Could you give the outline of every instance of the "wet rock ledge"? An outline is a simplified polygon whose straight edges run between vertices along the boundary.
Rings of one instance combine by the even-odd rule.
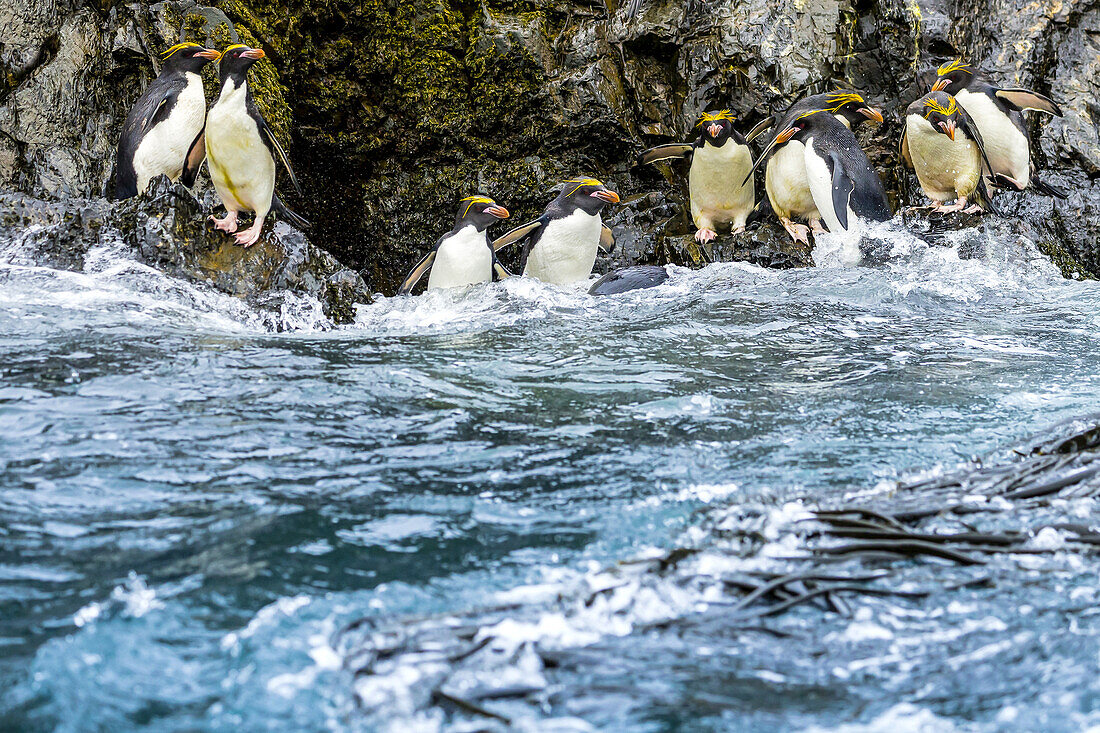
[[[220,291],[240,297],[261,310],[278,310],[286,293],[310,296],[320,301],[325,316],[337,325],[353,321],[356,303],[370,303],[371,296],[364,280],[287,223],[277,223],[252,247],[244,249],[206,220],[205,213],[213,209],[213,201],[201,202],[185,188],[161,178],[142,196],[115,204],[103,199],[67,199],[51,201],[16,193],[0,194],[0,261],[78,271],[84,270],[89,251],[99,247],[122,247],[127,256],[176,277],[207,284]]]

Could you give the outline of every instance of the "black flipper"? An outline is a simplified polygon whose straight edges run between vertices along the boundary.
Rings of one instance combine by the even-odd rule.
[[[398,295],[408,296],[412,290],[420,279],[430,270],[436,256],[437,249],[433,247],[433,250],[426,255],[416,264],[397,291]]]
[[[986,184],[986,176],[981,176],[973,196],[974,202],[982,208],[984,212],[995,214],[999,213],[994,204],[988,188]]]
[[[142,126],[142,131],[143,135],[155,126],[166,119],[174,107],[179,95],[182,90],[176,86],[172,86],[167,89],[164,95],[159,101],[155,110],[152,115],[145,119]]]
[[[836,152],[830,152],[828,162],[832,175],[832,202],[835,216],[845,232],[848,228],[848,209],[850,200],[855,187],[854,181],[846,173],[842,159]]]
[[[284,219],[299,230],[308,231],[311,227],[310,222],[286,207],[286,206],[277,195],[273,195],[272,202],[272,209],[279,217]]]
[[[649,164],[660,161],[676,159],[683,159],[692,153],[694,146],[689,143],[683,143],[679,144],[667,144],[654,147],[643,152],[639,156],[637,161],[641,164]]]
[[[777,122],[776,115],[770,115],[756,125],[749,131],[745,137],[746,142],[751,142],[762,133],[773,126]]]
[[[513,229],[494,241],[492,246],[495,253],[504,247],[518,242],[522,240],[538,228],[542,226],[542,220],[534,220]]]
[[[1030,90],[1020,89],[998,89],[994,95],[1020,111],[1031,110],[1043,112],[1053,116],[1062,117],[1062,112],[1057,104],[1048,97]]]
[[[610,227],[602,224],[599,246],[606,254],[610,254],[614,247],[615,242],[613,233]]]
[[[294,172],[288,157],[284,150],[262,116],[257,115],[261,136],[272,151],[274,157],[280,159],[289,174],[292,184],[300,196],[303,193],[302,188]]]
[[[185,159],[181,180],[184,186],[191,188],[194,184],[202,163],[206,160],[205,129],[203,129],[192,143]]]

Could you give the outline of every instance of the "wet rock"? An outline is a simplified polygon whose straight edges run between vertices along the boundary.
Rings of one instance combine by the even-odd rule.
[[[347,323],[354,319],[356,303],[370,303],[371,295],[360,277],[340,264],[333,256],[312,244],[305,235],[281,221],[268,230],[257,244],[249,248],[239,247],[230,236],[214,229],[204,213],[206,209],[187,189],[159,178],[144,195],[116,204],[101,199],[49,202],[17,194],[0,194],[0,256],[10,262],[82,271],[86,255],[92,248],[122,246],[134,258],[174,276],[205,283],[221,291],[244,298],[262,308],[279,310],[282,292],[311,296],[320,302],[325,315],[335,323]]]

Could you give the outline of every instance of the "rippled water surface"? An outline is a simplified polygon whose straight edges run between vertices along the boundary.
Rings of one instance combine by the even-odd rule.
[[[603,299],[519,279],[463,292],[381,300],[363,309],[355,325],[329,330],[311,302],[280,317],[295,330],[270,332],[273,320],[237,300],[171,279],[105,251],[86,274],[0,264],[0,721],[12,728],[82,730],[431,729],[472,724],[443,706],[409,707],[397,693],[392,707],[365,711],[334,634],[364,615],[390,623],[486,608],[531,589],[564,588],[607,566],[670,548],[717,543],[716,515],[749,507],[767,513],[889,487],[914,472],[950,468],[1100,406],[1100,289],[1065,279],[1034,249],[1014,242],[930,248],[897,236],[893,249],[858,267],[824,254],[822,268],[774,272],[739,263],[678,271],[660,288]],[[707,632],[655,637],[636,626],[576,629],[567,646],[589,650],[553,671],[558,696],[515,724],[549,730],[841,729],[1078,729],[1100,723],[1100,624],[1057,605],[1072,596],[1079,611],[1096,600],[1095,563],[1036,578],[1022,590],[922,601],[869,602],[847,618],[805,608],[794,616],[799,643]],[[1094,518],[1091,503],[1072,510]],[[859,644],[886,645],[870,655]]]

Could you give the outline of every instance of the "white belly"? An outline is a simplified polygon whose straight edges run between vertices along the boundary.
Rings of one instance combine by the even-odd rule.
[[[768,161],[766,171],[766,189],[774,211],[782,218],[802,218],[815,219],[820,217],[806,176],[805,147],[800,141],[790,141],[778,149]]]
[[[274,191],[275,163],[270,151],[262,140],[256,123],[247,113],[245,105],[245,87],[233,88],[233,82],[228,80],[221,95],[207,117],[206,141],[208,162],[212,180],[219,195],[228,209],[239,211],[253,211],[261,218],[269,212]]]
[[[987,156],[995,173],[1003,174],[1026,186],[1030,176],[1030,159],[1029,142],[1026,137],[1006,114],[1000,110],[988,96],[963,90],[956,97],[958,102],[972,118],[982,137]]]
[[[159,175],[166,175],[174,181],[181,176],[189,148],[202,129],[206,114],[206,104],[201,77],[189,71],[186,75],[187,85],[180,93],[168,117],[158,123],[146,133],[134,154],[134,167],[137,179],[137,189],[139,193],[146,189],[151,179]]]
[[[595,261],[602,228],[602,222],[599,214],[591,215],[579,209],[568,216],[550,221],[538,241],[529,254],[523,274],[552,284],[568,284],[587,279],[591,273]]]
[[[831,233],[837,233],[852,228],[855,222],[855,215],[846,202],[848,227],[843,227],[834,209],[832,193],[832,175],[825,160],[813,150],[813,138],[809,137],[806,142],[804,150],[805,170],[812,197],[823,219],[827,225]]]
[[[755,204],[753,181],[742,184],[752,165],[751,153],[748,147],[729,140],[720,148],[708,144],[695,150],[689,174],[690,205],[694,222],[698,228],[711,228],[720,224],[729,224],[735,229],[743,228]]]
[[[472,284],[492,282],[492,256],[485,232],[478,232],[473,225],[462,228],[459,232],[443,241],[437,250],[435,259],[431,269],[427,286],[429,290],[467,286]]]
[[[980,152],[976,143],[959,131],[954,141],[935,130],[929,121],[919,116],[909,115],[906,120],[906,135],[910,154],[916,174],[923,190],[933,201],[946,202],[961,196],[969,197],[977,187],[980,178],[981,164]]]

